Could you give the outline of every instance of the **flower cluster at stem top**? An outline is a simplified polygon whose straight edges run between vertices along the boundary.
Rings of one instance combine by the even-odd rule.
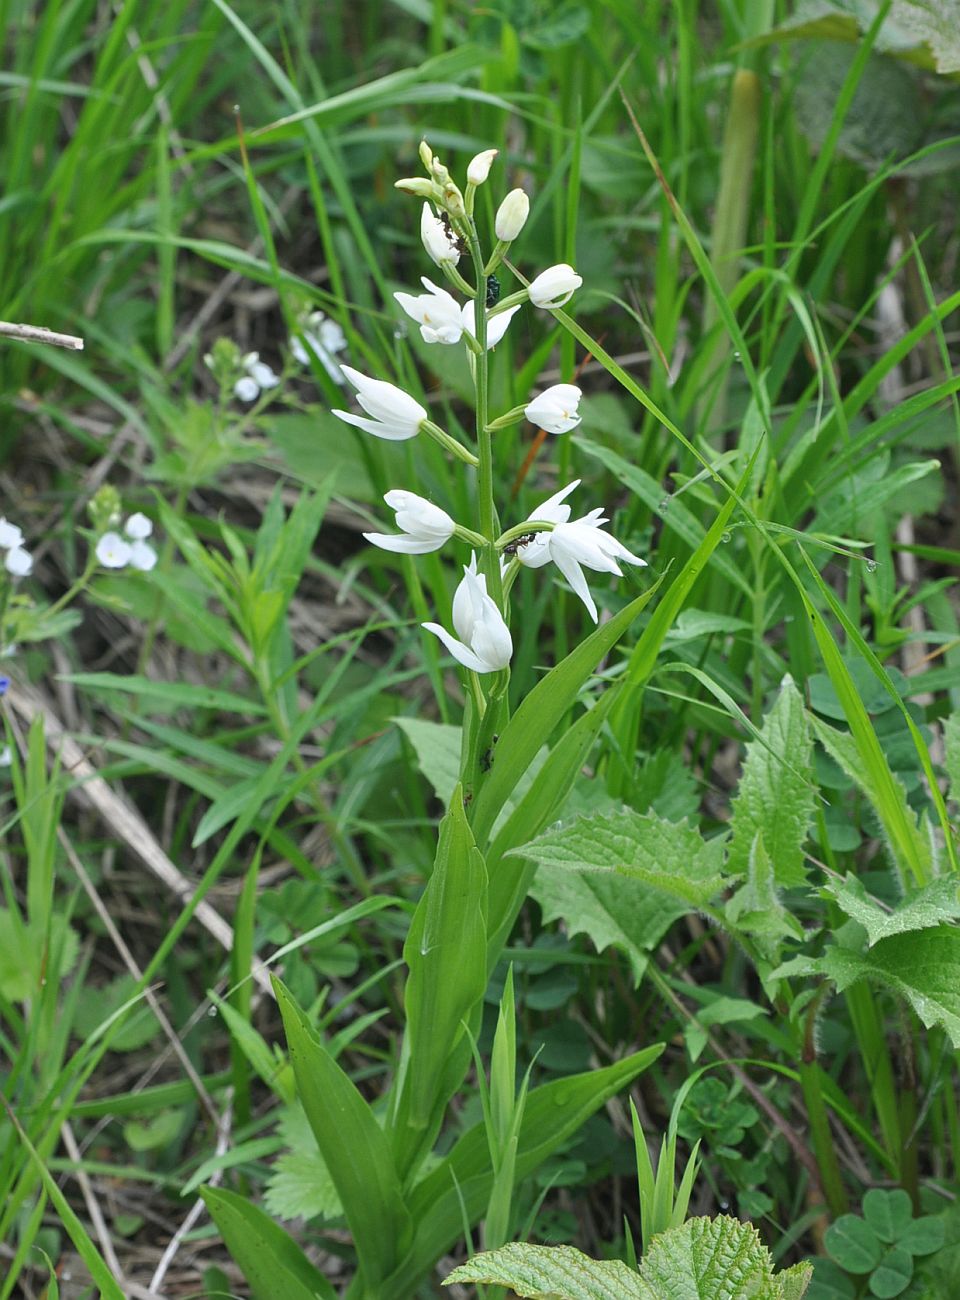
[[[502,340],[514,316],[527,302],[549,312],[564,307],[583,280],[567,263],[550,266],[503,300],[492,276],[529,218],[529,198],[521,188],[510,191],[500,205],[495,218],[496,245],[484,261],[473,213],[476,188],[487,180],[497,150],[486,150],[468,163],[466,188],[462,192],[424,141],[419,152],[428,176],[398,180],[397,187],[423,199],[419,231],[424,249],[454,292],[422,276],[423,294],[398,292],[393,296],[404,313],[418,324],[424,343],[467,348],[478,396],[477,454],[434,423],[421,402],[397,386],[342,365],[362,413],[336,409],[336,417],[376,437],[391,441],[410,440],[422,432],[478,472],[480,495],[490,490],[490,436],[525,419],[548,434],[563,435],[580,424],[581,389],[570,383],[555,384],[497,418],[486,418],[485,355]],[[647,563],[602,529],[608,521],[599,507],[572,521],[567,497],[580,485],[576,479],[541,504],[524,523],[496,537],[482,525],[480,531],[458,524],[447,512],[413,492],[395,488],[383,498],[395,514],[397,533],[365,532],[367,541],[385,550],[413,555],[439,550],[455,536],[488,556],[499,555],[499,569],[492,559],[479,567],[474,553],[454,596],[452,615],[456,637],[435,622],[424,624],[461,664],[479,674],[506,669],[512,655],[512,640],[503,613],[504,602],[520,565],[536,569],[553,561],[596,623],[599,614],[583,573],[584,568],[621,576],[618,560],[641,566]],[[473,285],[457,269],[465,256],[473,263]],[[486,518],[496,518],[491,505]]]

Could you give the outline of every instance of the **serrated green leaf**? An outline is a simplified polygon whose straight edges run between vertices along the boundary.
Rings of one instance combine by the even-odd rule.
[[[414,749],[420,770],[432,786],[437,797],[445,806],[449,806],[459,775],[462,729],[458,726],[452,726],[414,717],[394,717],[393,721],[404,732]]]
[[[761,732],[765,745],[756,741],[747,743],[743,774],[733,803],[731,820],[732,834],[728,863],[730,872],[746,876],[753,843],[758,833],[762,834],[764,847],[770,859],[777,885],[787,887],[803,884],[805,877],[803,847],[814,811],[814,793],[811,782],[812,740],[802,697],[790,677],[783,680],[776,702],[764,719]]]
[[[873,1188],[865,1194],[863,1202],[863,1217],[883,1242],[891,1243],[897,1240],[913,1218],[912,1202],[908,1193],[900,1188],[888,1190]]]
[[[337,1300],[332,1286],[309,1261],[293,1240],[261,1210],[243,1197],[224,1189],[202,1188],[200,1194],[228,1249],[249,1284],[255,1300],[275,1300],[281,1295],[288,1300]]]
[[[809,1264],[799,1264],[775,1276],[772,1258],[753,1226],[725,1216],[713,1218],[696,1218],[656,1236],[640,1264],[639,1276],[644,1289],[639,1293],[643,1300],[722,1300],[740,1300],[747,1295],[759,1300],[797,1300],[806,1290],[812,1271]]]
[[[730,880],[723,870],[723,839],[704,841],[697,830],[686,823],[669,823],[652,813],[642,814],[626,809],[620,812],[588,818],[579,818],[570,826],[546,833],[514,852],[551,867],[587,871],[613,871],[658,889],[692,908],[705,907]]]
[[[360,1269],[370,1290],[375,1292],[381,1280],[396,1267],[406,1250],[412,1231],[411,1217],[404,1201],[388,1140],[365,1100],[324,1047],[316,1040],[300,1008],[282,983],[274,980],[299,1096],[322,1155],[336,1187],[356,1247]]]
[[[649,1295],[636,1272],[622,1262],[593,1260],[571,1246],[553,1247],[514,1243],[480,1255],[454,1270],[444,1281],[444,1286],[459,1282],[509,1286],[517,1296],[538,1300],[558,1297],[562,1300],[642,1300]]]
[[[463,1025],[482,998],[487,984],[486,949],[487,874],[484,859],[477,848],[464,811],[461,786],[456,785],[449,811],[441,823],[434,869],[414,915],[403,950],[409,973],[405,992],[407,1064],[402,1095],[407,1108],[403,1113],[413,1127],[423,1130],[431,1123],[438,1103],[444,1106],[448,1098],[442,1095],[442,1082],[459,1043],[468,1051]]]
[[[779,958],[781,942],[784,937],[803,938],[802,926],[780,901],[776,888],[773,865],[767,853],[762,833],[758,831],[751,849],[746,868],[747,879],[725,905],[724,916],[734,931],[739,930],[752,936],[766,959],[772,963]]]
[[[496,748],[493,764],[475,802],[471,822],[478,845],[484,845],[498,815],[543,744],[571,706],[585,682],[654,595],[663,578],[586,638],[558,664],[525,696],[501,736]]]
[[[318,1150],[285,1152],[272,1164],[263,1202],[270,1213],[282,1219],[308,1219],[318,1217],[329,1220],[341,1216],[342,1209],[335,1185]]]
[[[835,982],[840,992],[862,978],[874,980],[898,993],[909,1001],[926,1027],[936,1024],[944,1028],[955,1048],[960,1048],[960,930],[946,925],[933,929],[891,936],[880,941],[867,953],[862,954],[833,945],[816,963],[817,968]]]
[[[887,910],[869,898],[861,882],[849,874],[843,883],[828,883],[827,887],[843,911],[866,928],[869,948],[890,935],[932,928],[960,917],[960,884],[955,877],[942,877],[919,889],[910,891],[905,899],[892,910]]]

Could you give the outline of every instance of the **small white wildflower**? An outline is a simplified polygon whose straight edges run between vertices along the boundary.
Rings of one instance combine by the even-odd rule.
[[[95,550],[96,558],[99,564],[106,568],[117,569],[125,567],[131,561],[132,549],[131,544],[124,539],[120,534],[111,531],[104,534],[97,543]]]
[[[129,562],[132,567],[140,571],[147,572],[151,571],[156,565],[158,556],[154,548],[143,540],[137,539],[130,544],[130,555]]]
[[[23,546],[23,534],[21,529],[0,516],[0,548],[5,550],[19,548]]]
[[[234,393],[238,400],[249,403],[256,400],[261,392],[278,386],[281,381],[271,367],[260,360],[257,351],[244,355],[241,364],[245,373],[234,385]]]
[[[533,424],[551,434],[562,434],[576,427],[581,422],[578,407],[582,394],[577,386],[569,384],[556,384],[534,398],[525,408],[526,418]]]
[[[140,512],[136,512],[127,519],[123,530],[130,539],[143,540],[151,536],[153,529],[152,521],[147,516]]]
[[[457,241],[431,209],[430,204],[426,202],[422,206],[420,232],[423,245],[428,255],[438,266],[449,265],[455,266],[460,261],[460,253]]]
[[[423,623],[423,627],[437,636],[458,662],[477,673],[486,673],[500,670],[509,664],[513,648],[510,632],[495,602],[487,593],[485,576],[477,573],[475,554],[469,566],[464,566],[464,576],[454,596],[452,614],[454,628],[462,639],[458,640],[437,623]]]
[[[16,546],[6,551],[4,562],[5,569],[14,577],[26,577],[31,573],[33,565],[32,557],[27,550],[20,546]]]
[[[340,385],[347,383],[341,367],[334,355],[347,347],[346,337],[341,326],[318,310],[310,315],[302,326],[303,340],[296,336],[291,337],[290,343],[292,354],[299,364],[309,366],[312,355],[318,359],[333,381]]]
[[[396,512],[396,523],[401,533],[395,534],[364,533],[365,540],[383,549],[397,553],[423,554],[438,550],[450,539],[455,529],[455,522],[444,510],[416,494],[402,490],[392,490],[385,494],[384,499],[388,506]]]
[[[525,225],[529,212],[529,198],[523,189],[515,188],[505,197],[497,212],[495,220],[495,232],[499,241],[510,242],[517,238]]]
[[[345,365],[342,370],[357,391],[357,400],[371,419],[335,409],[332,413],[342,420],[378,437],[390,440],[404,440],[414,437],[419,431],[422,422],[429,417],[426,409],[395,385],[368,377]]]
[[[561,308],[570,298],[576,289],[582,285],[583,280],[569,264],[556,264],[542,272],[528,286],[529,299],[535,306],[546,309]]]

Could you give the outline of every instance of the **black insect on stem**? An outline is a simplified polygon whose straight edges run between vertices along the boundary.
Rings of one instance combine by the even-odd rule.
[[[515,556],[520,549],[528,545],[535,540],[537,534],[532,532],[523,535],[507,543],[503,548],[503,554],[507,556]]]
[[[487,277],[486,284],[486,291],[485,304],[488,309],[496,306],[500,298],[501,290],[499,279],[493,273]]]
[[[463,239],[453,227],[448,214],[445,211],[440,213],[440,221],[447,235],[461,256],[465,256],[468,250],[466,245]]]
[[[482,755],[480,759],[480,765],[481,771],[486,772],[492,768],[494,747],[499,739],[499,735],[493,734],[491,744]]]

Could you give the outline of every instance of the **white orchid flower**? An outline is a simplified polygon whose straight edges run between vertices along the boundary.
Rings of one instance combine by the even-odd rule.
[[[487,350],[495,347],[502,339],[509,325],[511,320],[522,304],[519,304],[495,315],[487,314]],[[476,338],[476,303],[471,300],[463,305],[461,312],[463,328]]]
[[[494,159],[499,151],[495,147],[481,152],[475,156],[468,165],[466,173],[468,183],[472,185],[477,186],[485,182],[489,174]]]
[[[428,416],[426,409],[395,385],[367,377],[350,367],[344,365],[343,372],[357,391],[357,400],[370,418],[338,410],[333,411],[334,415],[344,421],[376,436],[388,440],[404,440],[414,437]]]
[[[291,336],[290,345],[292,354],[299,364],[306,366],[310,364],[311,354],[317,358],[333,381],[342,386],[346,382],[340,365],[334,355],[347,347],[346,335],[339,323],[325,316],[323,312],[317,311],[312,313],[302,325],[303,341],[297,336]]]
[[[440,549],[454,533],[456,523],[444,510],[416,494],[402,490],[391,490],[385,494],[384,499],[387,505],[396,512],[396,525],[401,530],[400,534],[363,533],[366,540],[384,550],[408,554],[424,554]]]
[[[109,531],[98,540],[95,550],[96,558],[100,565],[106,568],[115,569],[123,568],[131,561],[132,549],[131,543],[127,541],[117,532]]]
[[[256,400],[261,392],[278,386],[282,382],[269,365],[260,361],[258,352],[250,352],[242,358],[241,365],[245,373],[234,385],[234,394],[238,400],[249,403]]]
[[[577,386],[569,384],[556,384],[537,396],[525,407],[524,412],[528,421],[549,433],[557,435],[568,432],[580,423],[581,418],[578,412],[578,406],[583,393]]]
[[[507,194],[498,209],[495,219],[495,232],[498,239],[503,242],[510,242],[517,238],[526,222],[529,212],[529,198],[523,189],[517,188]]]
[[[622,576],[617,560],[645,567],[647,562],[629,551],[619,540],[600,530],[607,521],[601,507],[576,520],[569,521],[570,509],[563,499],[580,484],[575,480],[534,510],[529,519],[555,523],[554,529],[548,533],[541,533],[517,551],[517,558],[524,566],[538,568],[553,560],[571,587],[584,604],[594,622],[598,622],[597,610],[582,571],[583,567]]]
[[[20,546],[14,546],[7,550],[4,560],[4,567],[9,574],[14,577],[26,577],[31,573],[33,565],[32,557],[27,550]]]
[[[398,291],[393,295],[405,313],[419,324],[422,338],[428,343],[455,344],[459,342],[465,329],[460,304],[448,291],[435,285],[426,277],[421,277],[421,282],[429,292],[417,296]]]
[[[0,549],[7,550],[21,548],[23,544],[23,534],[21,529],[4,518],[0,516]]]
[[[452,610],[454,628],[461,639],[457,639],[436,623],[423,623],[423,627],[435,634],[459,663],[477,673],[489,673],[505,668],[509,664],[513,649],[510,632],[495,602],[487,593],[485,576],[477,572],[476,556],[472,555],[470,566],[464,566],[464,576],[454,596]]]
[[[422,209],[420,232],[423,245],[428,255],[434,263],[441,267],[445,265],[456,266],[460,259],[460,252],[456,238],[433,212],[429,203],[424,202]]]
[[[583,280],[569,264],[557,264],[545,270],[532,281],[528,287],[529,300],[537,307],[546,309],[562,307],[570,298],[576,289],[582,285]]]

